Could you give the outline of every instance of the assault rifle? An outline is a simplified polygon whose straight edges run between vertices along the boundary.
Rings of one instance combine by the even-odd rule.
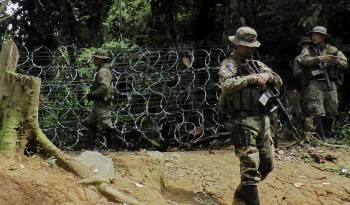
[[[280,98],[280,94],[279,90],[276,86],[270,85],[265,88],[265,89],[259,100],[260,103],[271,113],[279,109],[283,114],[286,117],[288,125],[290,126],[297,140],[301,140],[300,138],[300,134],[294,125],[292,121],[292,119],[287,110],[283,104]],[[258,63],[252,60],[247,61],[250,71],[255,74],[259,74],[263,72],[259,65],[256,64]]]

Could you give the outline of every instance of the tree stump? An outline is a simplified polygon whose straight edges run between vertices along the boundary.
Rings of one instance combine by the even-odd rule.
[[[76,163],[72,159],[53,144],[43,133],[39,126],[38,115],[41,82],[40,78],[18,74],[16,70],[19,54],[15,43],[11,40],[4,42],[0,55],[0,152],[8,157],[20,156],[24,154],[24,151],[29,141],[34,141],[47,153],[54,156],[62,163],[80,176],[85,177],[89,175],[89,173],[85,173],[85,168]]]
[[[3,45],[0,57],[0,150],[6,157],[14,157],[17,151],[23,151],[27,140],[31,134],[35,131],[35,123],[37,122],[38,112],[38,106],[40,90],[40,79],[23,75],[17,74],[15,72],[19,55],[17,48],[13,41],[6,41]]]

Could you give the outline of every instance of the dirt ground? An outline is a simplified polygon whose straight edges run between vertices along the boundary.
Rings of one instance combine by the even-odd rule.
[[[104,153],[111,158],[118,169],[118,175],[113,184],[121,191],[137,198],[144,204],[157,205],[196,204],[231,204],[233,193],[239,182],[239,160],[234,156],[233,149],[216,151],[172,152],[163,153],[143,151],[132,153]],[[276,167],[273,173],[264,181],[259,186],[262,204],[267,205],[277,204],[286,205],[315,204],[340,205],[350,204],[350,178],[339,175],[338,171],[350,167],[350,155],[348,150],[332,150],[324,148],[298,148],[297,150],[287,151],[278,151],[276,158]],[[56,204],[60,205],[111,204],[119,204],[110,202],[98,193],[93,186],[83,186],[78,183],[80,179],[56,166],[50,166],[46,161],[35,155],[29,158],[10,160],[0,156],[0,205],[41,205]],[[324,156],[329,154],[337,158],[337,162],[325,161],[320,164],[315,162],[315,156]]]

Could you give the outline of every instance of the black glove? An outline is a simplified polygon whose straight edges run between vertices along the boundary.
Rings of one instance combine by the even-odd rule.
[[[88,101],[93,101],[95,97],[94,96],[92,93],[90,93],[86,96]]]

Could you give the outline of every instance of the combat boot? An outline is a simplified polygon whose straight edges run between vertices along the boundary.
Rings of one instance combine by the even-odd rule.
[[[116,131],[115,129],[107,129],[105,133],[105,135],[107,143],[107,147],[111,148],[112,149],[118,149],[118,143],[117,143],[115,138],[114,135]]]
[[[240,184],[236,189],[236,191],[235,191],[233,200],[232,205],[246,205],[246,203],[245,203],[243,194],[242,189],[242,185]]]
[[[333,127],[334,119],[332,118],[325,118],[324,123],[325,131],[325,135],[328,141],[335,142],[334,134],[333,131]]]
[[[95,141],[97,137],[97,128],[92,126],[90,126],[89,128],[88,126],[87,141],[87,148],[90,150],[94,150],[96,145],[96,141]]]
[[[325,132],[324,125],[322,118],[323,117],[315,117],[314,120],[315,123],[317,128],[317,133],[318,133],[320,138],[324,140],[326,140],[326,136]]]
[[[244,196],[244,200],[246,204],[247,205],[260,205],[259,195],[257,185],[244,185],[243,184],[242,189]]]

